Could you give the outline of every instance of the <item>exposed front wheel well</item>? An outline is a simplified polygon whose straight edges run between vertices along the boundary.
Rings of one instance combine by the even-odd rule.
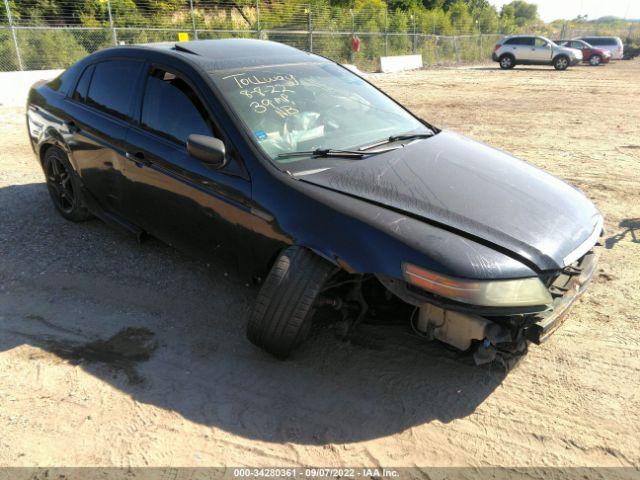
[[[51,143],[45,143],[41,145],[40,146],[38,152],[38,158],[41,164],[42,164],[46,154],[47,150],[55,145]]]

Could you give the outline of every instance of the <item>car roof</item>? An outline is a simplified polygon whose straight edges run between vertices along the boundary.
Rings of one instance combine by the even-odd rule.
[[[592,38],[601,39],[614,39],[620,41],[621,41],[620,37],[614,36],[609,36],[591,35],[582,35],[584,36],[576,37],[576,39]]]
[[[151,49],[168,53],[174,56],[178,56],[202,67],[207,71],[222,70],[233,68],[247,68],[274,65],[316,62],[330,62],[327,59],[277,42],[253,39],[219,39],[215,40],[197,40],[185,42],[166,42],[127,46],[122,48],[138,48]]]

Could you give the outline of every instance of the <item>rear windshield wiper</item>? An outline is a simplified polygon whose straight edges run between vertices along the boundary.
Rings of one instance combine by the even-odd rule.
[[[435,135],[434,131],[429,133],[423,133],[407,134],[391,136],[386,139],[382,140],[378,142],[360,147],[357,151],[362,151],[379,146],[386,144],[404,140],[410,140],[424,138],[429,138]]]
[[[329,149],[317,149],[309,151],[297,151],[279,154],[276,158],[287,158],[300,156],[323,157],[357,158],[362,158],[366,156],[382,153],[392,150],[396,148],[391,148],[372,152],[368,152],[351,150]]]

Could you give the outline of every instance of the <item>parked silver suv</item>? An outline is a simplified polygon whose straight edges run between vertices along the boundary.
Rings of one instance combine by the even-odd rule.
[[[581,51],[576,49],[559,46],[552,41],[542,36],[524,35],[518,35],[516,36],[506,36],[496,45],[492,57],[493,61],[499,62],[501,69],[512,69],[516,64],[533,65],[552,65],[558,70],[563,70],[582,61],[583,57]]]

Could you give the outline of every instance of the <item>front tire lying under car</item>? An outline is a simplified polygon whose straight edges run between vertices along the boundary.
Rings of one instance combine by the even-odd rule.
[[[315,303],[325,283],[336,270],[335,266],[309,250],[298,246],[291,246],[282,252],[275,262],[258,295],[247,326],[247,337],[252,343],[279,358],[286,358],[303,342],[309,332],[313,315],[315,311]]]

